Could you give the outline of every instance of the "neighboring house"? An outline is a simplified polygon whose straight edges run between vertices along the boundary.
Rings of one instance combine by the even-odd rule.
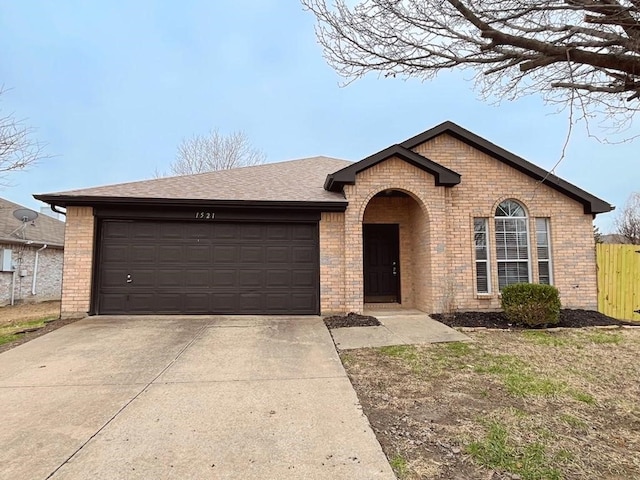
[[[564,306],[593,309],[597,307],[595,255],[592,220],[596,214],[614,209],[608,203],[448,121],[421,134],[355,163],[324,157],[318,157],[194,175],[174,177],[34,196],[52,205],[68,208],[62,313],[66,316],[90,314],[210,313],[227,314],[310,314],[361,311],[367,304],[386,303],[433,313],[449,309],[480,310],[500,308],[499,288],[514,282],[552,283],[559,288]]]
[[[4,199],[0,199],[0,305],[21,302],[34,302],[61,298],[64,235],[65,223],[43,214],[38,215],[26,208]]]

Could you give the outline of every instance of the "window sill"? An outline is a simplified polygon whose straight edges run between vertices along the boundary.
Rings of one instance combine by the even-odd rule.
[[[497,296],[493,293],[476,293],[476,298],[480,300],[490,300],[496,297]]]

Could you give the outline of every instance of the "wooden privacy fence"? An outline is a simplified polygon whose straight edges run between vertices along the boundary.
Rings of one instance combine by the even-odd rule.
[[[597,259],[598,293],[598,310],[602,313],[618,319],[640,321],[640,245],[596,244]]]

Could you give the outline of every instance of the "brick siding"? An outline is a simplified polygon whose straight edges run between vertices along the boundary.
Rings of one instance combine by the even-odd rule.
[[[49,300],[59,300],[61,296],[63,252],[60,248],[48,247],[38,253],[38,269],[36,279],[35,294],[32,293],[33,279],[35,264],[36,251],[40,249],[43,245],[32,246],[17,244],[0,244],[0,249],[12,249],[12,261],[15,272],[14,303],[29,302],[37,302]],[[10,304],[13,278],[12,272],[0,272],[0,305]]]
[[[65,236],[65,253],[64,257],[61,314],[63,318],[86,316],[90,308],[92,281],[92,270],[94,239],[94,222],[93,209],[89,207],[75,207],[69,206],[67,210]]]
[[[429,312],[440,312],[448,309],[467,310],[499,309],[500,305],[496,259],[494,214],[499,203],[506,199],[516,199],[526,208],[529,219],[529,246],[532,281],[537,282],[538,276],[535,217],[550,218],[553,284],[559,288],[563,305],[570,308],[597,309],[595,254],[591,216],[584,214],[582,205],[524,174],[448,135],[442,135],[414,148],[417,152],[461,174],[462,182],[453,188],[436,187],[431,175],[397,158],[391,158],[357,174],[355,185],[345,185],[345,197],[350,202],[345,214],[324,214],[321,223],[321,304],[323,312],[363,310],[362,223],[398,223],[400,234],[401,303],[403,307],[420,309]],[[476,294],[473,222],[474,217],[489,218],[490,271],[493,293]],[[406,192],[411,198],[374,196],[389,189]]]

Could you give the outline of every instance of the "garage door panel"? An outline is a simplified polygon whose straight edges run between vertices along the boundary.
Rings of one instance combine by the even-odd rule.
[[[212,287],[216,288],[223,287],[235,287],[237,280],[237,270],[231,269],[216,269],[212,272]]]
[[[238,294],[230,292],[214,292],[211,296],[212,299],[211,302],[212,311],[218,313],[233,313],[238,311]]]
[[[243,312],[250,313],[260,313],[264,311],[263,304],[263,295],[258,293],[240,293],[238,296],[238,303]],[[236,308],[239,306],[237,304]]]
[[[181,245],[161,245],[157,247],[158,255],[158,259],[159,263],[163,264],[170,263],[180,263],[184,262],[184,250]]]
[[[308,310],[314,308],[315,303],[316,299],[315,295],[308,293],[291,293],[291,304],[295,312],[303,312]]]
[[[133,273],[128,273],[123,276],[124,283],[123,287],[130,289],[128,290],[142,288],[152,288],[156,286],[155,282],[157,274],[157,271],[149,268],[141,269],[143,268],[136,268],[132,266],[127,270]],[[129,274],[131,282],[127,283],[127,278]]]
[[[134,313],[146,313],[152,311],[164,312],[163,305],[164,302],[168,302],[175,301],[176,297],[175,295],[171,296],[174,298],[167,298],[163,296],[156,298],[156,295],[150,292],[129,293],[127,296],[127,311]]]
[[[194,314],[211,311],[210,304],[211,299],[209,294],[205,293],[191,293],[185,295],[184,302],[184,308],[179,313],[190,313]]]
[[[316,282],[316,274],[315,270],[307,269],[309,270],[295,270],[291,272],[291,284],[295,287],[312,287]]]
[[[141,314],[159,313],[222,314],[317,314],[319,306],[318,224],[266,223],[235,223],[105,220],[100,224],[101,232],[98,278],[98,295],[96,306],[98,313]],[[127,283],[127,275],[131,275],[131,283]]]
[[[300,247],[292,247],[292,261],[298,264],[302,263],[313,264],[316,257],[317,253],[316,249],[311,246],[304,246]]]
[[[237,230],[238,224],[226,224],[222,223],[220,224],[213,224],[213,239],[230,239],[232,240],[237,239]]]
[[[297,241],[305,240],[309,243],[315,243],[317,235],[314,229],[306,228],[309,226],[305,225],[293,224],[291,230],[291,234],[292,240]]]
[[[164,223],[160,225],[160,233],[159,237],[164,240],[181,239],[185,236],[185,230],[180,223]]]
[[[286,288],[291,286],[291,271],[284,269],[277,270],[271,269],[266,272],[266,289],[273,288],[284,287]]]
[[[185,285],[189,287],[196,288],[208,288],[211,284],[210,273],[212,272],[208,269],[190,269],[186,271],[186,278]]]
[[[106,239],[128,239],[130,235],[129,234],[129,222],[108,222],[103,228],[103,237]]]
[[[266,246],[266,262],[271,263],[287,263],[290,261],[290,257],[291,247],[287,245],[280,245],[276,246]]]
[[[211,237],[213,224],[207,223],[201,223],[197,224],[193,224],[188,228],[183,231],[185,232],[184,237],[186,239],[201,239],[206,240]]]
[[[263,232],[264,226],[260,224],[243,224],[240,228],[240,234],[239,236],[240,240],[245,240],[264,241],[264,234]]]
[[[214,264],[227,263],[237,263],[239,256],[239,247],[236,245],[213,245],[213,260]]]
[[[264,282],[264,275],[262,270],[254,269],[243,269],[239,271],[238,278],[238,285],[241,290],[248,288],[258,288],[262,286]]]
[[[100,300],[102,304],[108,305],[111,313],[127,313],[128,300],[126,293],[103,293]]]
[[[186,258],[187,262],[192,263],[200,263],[207,264],[212,260],[210,259],[211,253],[211,248],[207,245],[186,245]]]
[[[260,264],[264,262],[264,248],[261,246],[241,246],[239,254],[240,261],[244,264]]]
[[[119,262],[126,263],[128,260],[129,249],[127,245],[123,245],[111,244],[106,247],[103,252],[102,257],[103,261],[111,262],[114,263]]]
[[[128,223],[129,231],[129,238],[142,240],[143,238],[148,240],[157,238],[157,224],[151,223],[142,223],[144,224],[130,222]]]
[[[177,287],[182,286],[185,282],[185,277],[183,274],[183,270],[179,269],[161,269],[157,271],[156,280],[156,286],[160,288]]]
[[[291,235],[291,229],[288,225],[266,225],[266,238],[269,240],[286,240],[290,239]]]
[[[129,247],[123,246],[125,249],[129,249],[131,253],[130,261],[133,262],[140,263],[155,262],[156,256],[156,247],[152,245],[134,245]]]

